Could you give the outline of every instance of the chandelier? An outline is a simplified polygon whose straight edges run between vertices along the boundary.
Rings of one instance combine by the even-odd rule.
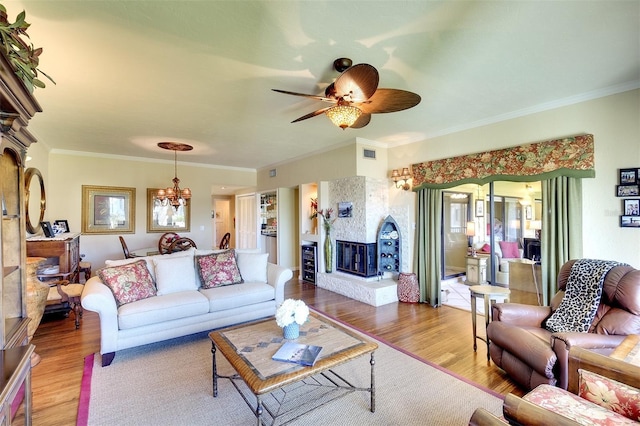
[[[334,124],[344,130],[354,124],[362,112],[359,108],[349,105],[345,105],[339,104],[335,106],[328,109],[325,113]]]
[[[189,151],[193,149],[193,147],[186,144],[171,142],[162,142],[157,144],[160,148],[174,151],[174,170],[173,187],[168,187],[165,189],[158,190],[157,197],[164,205],[170,205],[177,209],[178,207],[186,205],[187,200],[191,198],[191,192],[189,188],[180,189],[179,185],[180,181],[177,175],[177,151]]]

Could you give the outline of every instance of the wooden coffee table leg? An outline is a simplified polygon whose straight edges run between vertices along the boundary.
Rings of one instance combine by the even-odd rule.
[[[213,397],[217,397],[218,393],[217,384],[217,377],[216,356],[216,347],[214,343],[212,341],[212,350],[211,348],[212,356],[212,371]]]
[[[375,375],[374,370],[375,362],[374,355],[375,351],[374,350],[371,354],[370,362],[371,368],[371,399],[370,410],[371,412],[375,412]]]

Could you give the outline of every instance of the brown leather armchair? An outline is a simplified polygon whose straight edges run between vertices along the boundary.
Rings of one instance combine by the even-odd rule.
[[[574,259],[562,265],[558,275],[558,292],[551,301],[550,305],[545,307],[512,303],[499,303],[492,305],[493,320],[487,328],[487,335],[490,340],[490,355],[495,364],[502,369],[525,389],[530,390],[541,384],[550,384],[566,389],[568,382],[568,351],[573,346],[585,348],[608,356],[628,334],[640,334],[640,271],[628,266],[615,266],[605,277],[602,297],[594,319],[588,333],[568,332],[552,333],[544,328],[546,319],[557,309],[564,295],[567,281]]]

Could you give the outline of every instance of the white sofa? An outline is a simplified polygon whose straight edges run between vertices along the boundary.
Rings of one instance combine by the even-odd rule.
[[[81,301],[83,308],[98,313],[100,318],[102,367],[107,366],[113,361],[116,351],[275,315],[276,307],[284,301],[284,285],[292,276],[292,271],[267,262],[266,254],[238,251],[235,256],[239,271],[243,278],[244,283],[204,289],[197,268],[196,256],[209,255],[215,252],[192,249],[169,255],[160,255],[106,262],[106,267],[117,267],[144,260],[157,290],[156,295],[118,306],[113,290],[102,282],[99,273],[86,282]]]

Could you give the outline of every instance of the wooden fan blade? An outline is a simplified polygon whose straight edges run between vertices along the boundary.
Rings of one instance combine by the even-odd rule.
[[[334,84],[336,91],[336,96],[344,98],[344,100],[354,102],[363,102],[369,99],[376,91],[379,80],[379,75],[377,70],[372,66],[368,64],[358,64],[349,68],[340,75]]]
[[[322,101],[335,103],[337,101],[334,99],[332,99],[316,95],[313,95],[287,91],[279,89],[270,89],[274,91],[285,94],[303,97],[314,99]]]
[[[348,127],[353,128],[360,128],[364,127],[369,124],[369,123],[371,119],[371,114],[365,113],[363,112],[354,123],[354,124]]]
[[[420,96],[412,92],[396,89],[389,89],[381,88],[376,91],[369,101],[361,104],[355,105],[365,113],[384,113],[395,112],[411,108],[419,104],[421,100]]]
[[[298,118],[291,122],[293,123],[312,118],[318,115],[322,114],[332,107],[331,105],[330,107],[328,107],[317,110],[305,115]]]

